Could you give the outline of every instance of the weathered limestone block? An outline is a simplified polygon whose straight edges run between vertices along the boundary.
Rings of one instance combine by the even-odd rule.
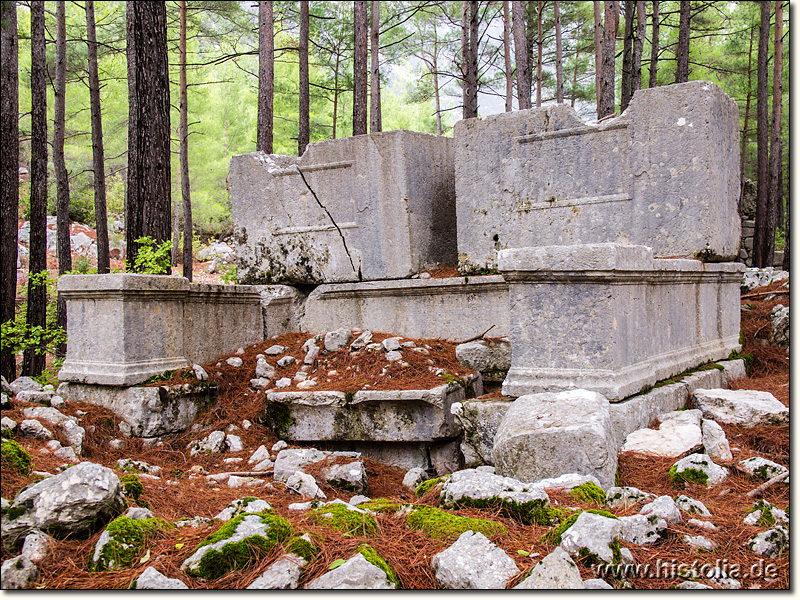
[[[509,332],[508,286],[500,275],[488,276],[398,280],[320,285],[307,298],[302,329],[306,331],[329,331],[341,327],[379,331],[389,331],[412,338],[439,338],[459,341],[476,336],[493,326],[489,334],[500,338]]]
[[[497,430],[502,420],[512,403],[510,399],[484,400],[475,399],[453,404],[451,410],[464,432],[462,440],[460,444],[466,467],[470,468],[482,465],[494,465],[493,453],[494,441]]]
[[[459,344],[456,348],[456,357],[459,362],[468,368],[480,371],[484,381],[496,381],[500,382],[504,379],[511,364],[511,343],[506,340],[491,340],[481,339],[470,342]]]
[[[230,173],[233,219],[236,227],[240,277],[246,283],[316,283],[403,278],[438,265],[456,266],[455,184],[451,139],[409,131],[395,131],[310,143],[302,158],[255,153],[232,157]]]
[[[459,259],[462,268],[494,268],[497,250],[515,247],[613,242],[652,246],[656,256],[733,260],[738,255],[741,224],[737,209],[739,193],[738,109],[734,101],[711,82],[695,81],[639,91],[623,115],[596,125],[584,123],[572,108],[562,105],[460,121],[454,126]]]
[[[67,305],[69,343],[66,359],[58,377],[61,381],[118,386],[134,385],[165,371],[188,367],[193,363],[205,363],[222,354],[263,339],[263,322],[259,292],[252,287],[194,284],[183,278],[122,273],[102,275],[67,275],[59,279],[59,293],[65,298]]]
[[[701,410],[704,418],[712,419],[721,423],[747,427],[751,427],[759,425],[781,425],[789,422],[789,408],[784,405],[769,392],[750,390],[707,389],[701,388],[694,390],[692,398],[693,405]]]
[[[617,448],[612,439],[609,402],[602,395],[585,390],[574,390],[557,393],[541,393],[522,396],[511,405],[498,428],[494,443],[493,456],[498,474],[524,481],[532,482],[569,473],[596,476],[604,489],[613,485],[617,463]]]
[[[396,584],[390,580],[386,572],[371,562],[361,553],[357,553],[339,566],[323,574],[306,585],[305,589],[323,590],[328,589],[396,589]]]
[[[286,333],[300,330],[305,308],[305,303],[307,295],[296,288],[284,285],[265,285],[263,286],[253,286],[260,292],[263,320],[263,339],[269,339]]]
[[[695,409],[690,411],[676,411],[662,415],[660,419],[661,423],[657,430],[646,428],[635,431],[628,435],[625,442],[620,451],[668,457],[679,457],[701,448],[703,441],[702,431],[700,425],[700,411]]]
[[[520,572],[512,558],[503,550],[495,545],[484,534],[466,531],[448,548],[432,557],[431,563],[436,581],[445,589],[504,589],[510,579]]]
[[[512,396],[537,392],[579,388],[597,391],[613,401],[623,399],[656,382],[710,360],[723,359],[739,347],[739,284],[743,265],[736,263],[710,264],[694,260],[654,259],[649,247],[608,243],[587,245],[532,247],[499,251],[499,267],[509,285],[509,311],[514,316],[509,336],[512,347],[512,365],[503,384],[503,394]]]
[[[583,555],[591,556],[596,562],[615,563],[620,559],[614,555],[613,545],[622,535],[623,525],[620,520],[584,511],[580,513],[575,523],[562,534],[560,547],[572,556],[577,557]]]
[[[560,547],[556,547],[553,551],[534,567],[529,576],[524,579],[520,584],[513,588],[517,589],[584,589],[583,581],[577,566],[571,557]]]

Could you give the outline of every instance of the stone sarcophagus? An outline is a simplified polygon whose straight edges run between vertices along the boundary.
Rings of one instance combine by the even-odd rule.
[[[737,209],[739,190],[739,118],[736,103],[713,83],[698,81],[637,91],[627,110],[619,117],[597,124],[585,124],[570,106],[559,105],[461,121],[454,128],[459,262],[463,271],[496,268],[497,252],[502,249],[554,245],[592,244],[608,242],[649,246],[656,257],[698,258],[708,261],[733,260],[739,252],[740,224]]]
[[[244,283],[292,283],[311,284],[405,278],[427,268],[456,265],[456,225],[452,139],[408,131],[393,131],[312,143],[301,158],[257,153],[233,156],[229,175],[233,217],[237,232],[240,280]]]

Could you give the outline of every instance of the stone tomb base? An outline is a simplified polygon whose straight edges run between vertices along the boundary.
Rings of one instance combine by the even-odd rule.
[[[740,285],[744,266],[737,263],[709,263],[688,259],[654,259],[649,247],[607,243],[567,246],[551,246],[505,250],[498,254],[499,267],[509,285],[510,338],[512,349],[511,367],[503,384],[503,394],[510,396],[575,389],[584,389],[600,393],[614,403],[662,380],[708,361],[727,358],[733,350],[739,350],[740,310]]]

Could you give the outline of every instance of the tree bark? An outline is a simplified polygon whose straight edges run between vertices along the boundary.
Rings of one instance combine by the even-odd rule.
[[[274,90],[274,41],[273,4],[271,0],[266,1],[262,0],[259,4],[259,84],[257,130],[257,150],[269,154],[273,153],[273,112]]]
[[[634,9],[635,4],[634,0],[625,0],[625,29],[623,47],[623,56],[621,82],[620,111],[623,112],[627,107],[630,101],[631,95],[632,59],[634,29],[633,25]]]
[[[761,7],[761,17],[759,38],[757,78],[757,150],[758,160],[757,193],[755,226],[753,266],[761,268],[771,266],[774,240],[774,231],[769,230],[769,215],[770,211],[769,192],[769,168],[768,145],[769,141],[768,122],[768,65],[770,18],[770,2],[762,2]]]
[[[0,209],[2,213],[2,239],[0,243],[0,266],[2,270],[2,298],[0,302],[2,324],[14,320],[16,293],[19,186],[19,156],[18,51],[16,2],[1,2],[0,7],[0,146],[2,150],[0,161]],[[16,360],[11,348],[0,350],[0,371],[9,383],[16,378]]]
[[[519,109],[527,109],[531,108],[531,73],[529,59],[529,53],[527,45],[527,38],[525,30],[525,13],[524,2],[520,0],[513,0],[512,5],[513,27],[514,46],[517,80],[517,92]]]
[[[91,112],[95,215],[96,224],[97,264],[98,274],[104,274],[109,273],[110,265],[108,228],[106,206],[106,186],[104,166],[104,153],[99,78],[98,69],[96,32],[93,0],[86,0],[85,5],[87,28],[87,35],[89,79],[89,89]]]
[[[171,193],[169,89],[167,43],[166,4],[158,2],[133,2],[133,43],[135,47],[135,88],[137,115],[136,121],[137,167],[137,188],[142,214],[143,235],[152,238],[158,246],[170,238]]]
[[[560,5],[559,0],[554,0],[554,7],[555,32],[556,40],[556,53],[555,57],[556,69],[556,96],[557,104],[563,104],[564,99],[563,82],[562,47],[562,33],[561,28]]]
[[[633,43],[631,83],[631,99],[641,87],[642,71],[641,67],[646,27],[646,15],[645,2],[642,0],[637,0],[635,4],[636,16],[636,22],[637,22],[635,35]]]
[[[750,34],[750,39],[748,55],[748,77],[744,119],[743,127],[741,135],[740,164],[740,184],[741,188],[738,207],[741,211],[744,192],[745,180],[747,164],[747,154],[749,142],[749,121],[751,109],[752,90],[752,52],[755,27],[751,27]]]
[[[371,5],[371,31],[370,39],[371,61],[370,100],[370,132],[382,132],[381,95],[379,51],[380,17],[380,2],[377,0],[372,0]]]
[[[678,44],[676,78],[676,83],[688,82],[689,78],[689,54],[690,32],[691,9],[689,0],[681,0],[680,5],[680,14]]]
[[[126,245],[126,270],[132,271],[136,255],[138,254],[139,244],[136,240],[144,236],[142,196],[138,189],[139,176],[137,171],[139,159],[137,138],[138,134],[138,111],[136,89],[136,48],[134,42],[134,24],[135,20],[133,0],[127,0],[126,5],[126,48],[128,91],[128,107],[129,117],[128,121],[127,172],[125,206]]]
[[[513,99],[513,82],[510,51],[510,32],[511,26],[510,19],[509,0],[503,0],[503,33],[504,55],[505,81],[506,85],[505,104],[505,112],[511,112]]]
[[[368,112],[367,53],[369,22],[367,3],[363,0],[357,0],[354,4],[354,73],[353,77],[354,87],[353,110],[353,136],[367,134]]]
[[[614,114],[615,110],[614,103],[615,90],[614,86],[615,72],[615,53],[616,29],[615,2],[606,0],[604,4],[605,8],[604,21],[604,36],[602,46],[601,97],[598,119]]]
[[[45,29],[45,9],[43,0],[33,0],[30,5],[31,17],[31,143],[30,210],[29,275],[42,273],[46,276],[46,215],[47,191],[47,75]],[[46,327],[46,282],[34,277],[29,276],[26,322],[28,327]],[[44,371],[46,358],[43,348],[28,348],[24,351],[21,375],[38,376]]]
[[[299,117],[298,140],[298,156],[302,156],[310,141],[310,102],[309,47],[309,5],[308,0],[301,0],[300,5],[299,42],[298,52],[299,58]]]
[[[593,0],[594,21],[595,79],[596,103],[596,111],[599,119],[600,112],[601,100],[603,96],[602,91],[602,43],[604,35],[603,22],[603,6],[600,0]]]
[[[659,43],[659,0],[652,0],[653,10],[651,25],[651,49],[648,87],[652,88],[657,86],[657,71],[658,65]]]
[[[787,202],[785,209],[785,223],[784,242],[785,240],[782,269],[788,272],[790,268],[790,208],[791,202]]]
[[[544,2],[539,0],[537,4],[537,66],[536,89],[536,108],[541,107],[542,102],[543,56],[543,16]]]
[[[183,219],[183,245],[182,252],[183,276],[191,282],[193,278],[193,258],[192,253],[193,227],[189,167],[189,146],[187,75],[187,43],[186,0],[180,0],[180,38],[179,42],[180,98],[180,160]]]
[[[465,101],[463,118],[474,118],[478,116],[478,7],[478,2],[475,0],[469,0],[465,9],[468,13],[467,53],[464,61],[466,70],[464,75],[465,77]]]
[[[775,0],[775,18],[773,54],[773,88],[770,154],[769,181],[769,198],[768,231],[772,232],[771,241],[774,249],[774,235],[777,225],[781,200],[780,177],[782,165],[781,156],[782,85],[783,61],[783,0]],[[770,257],[768,266],[772,266],[773,261]]]

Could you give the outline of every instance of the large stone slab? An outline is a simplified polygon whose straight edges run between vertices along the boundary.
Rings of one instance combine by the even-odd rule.
[[[343,327],[351,329],[369,329],[375,331],[389,331],[411,338],[439,338],[457,341],[472,338],[492,327],[488,335],[501,338],[509,332],[508,286],[500,275],[489,276],[417,279],[320,285],[311,292],[305,305],[304,331],[328,331]]]
[[[622,116],[596,125],[584,123],[574,110],[565,105],[519,111],[457,122],[454,130],[459,262],[463,268],[495,268],[497,250],[517,247],[612,242],[648,245],[658,257],[700,257],[733,260],[738,255],[741,225],[737,209],[739,190],[738,109],[735,102],[711,82],[695,81],[689,83],[639,90]]]
[[[67,275],[59,278],[58,287],[67,304],[68,332],[69,340],[66,359],[59,373],[59,380],[80,383],[122,386],[138,384],[164,371],[187,367],[194,363],[205,363],[220,355],[263,339],[263,320],[259,290],[251,287],[191,283],[185,278],[122,273],[101,275]]]
[[[596,476],[604,489],[613,485],[617,466],[617,447],[613,441],[609,401],[601,395],[587,390],[574,390],[557,393],[541,393],[522,396],[511,405],[498,428],[494,443],[493,458],[498,474],[523,481],[532,482],[571,473]]]
[[[229,175],[241,281],[248,283],[318,283],[403,278],[437,265],[456,266],[456,236],[454,173],[451,139],[409,131],[393,131],[310,143],[302,158],[256,153],[233,156]]]
[[[533,247],[502,250],[498,255],[498,265],[509,285],[509,310],[514,317],[511,324],[512,365],[503,384],[503,394],[514,396],[537,392],[580,388],[597,391],[612,401],[621,400],[675,374],[710,360],[720,360],[739,348],[739,286],[743,265],[736,263],[713,264],[681,259],[654,259],[649,247],[607,243],[585,245]]]
[[[789,408],[784,405],[769,392],[750,390],[696,389],[693,394],[692,399],[693,405],[701,410],[704,418],[712,419],[722,423],[740,426],[749,427],[760,425],[781,425],[789,422]]]

